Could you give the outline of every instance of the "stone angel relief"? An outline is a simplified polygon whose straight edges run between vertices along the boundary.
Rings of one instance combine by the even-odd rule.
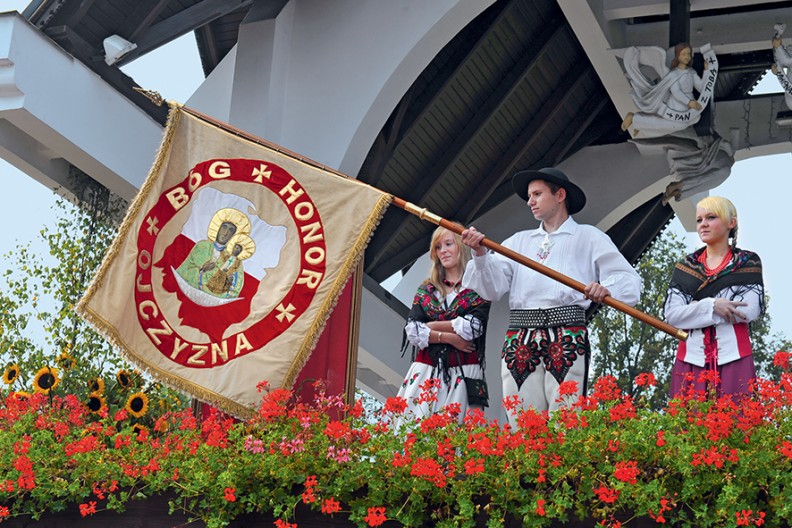
[[[664,136],[687,128],[699,121],[701,113],[712,99],[718,71],[718,63],[714,52],[709,44],[702,45],[701,52],[704,57],[705,70],[703,78],[692,68],[693,50],[689,43],[680,43],[675,46],[673,60],[669,68],[667,64],[667,53],[665,49],[653,46],[641,47],[631,47],[626,50],[623,59],[626,73],[632,87],[631,97],[639,111],[635,113],[629,112],[622,123],[622,130],[629,131],[633,137],[651,138]],[[654,70],[656,75],[647,77],[648,70]],[[698,99],[694,95],[694,88],[699,94]]]
[[[773,73],[778,79],[784,91],[785,102],[788,108],[792,111],[792,82],[789,80],[787,68],[792,68],[792,46],[783,47],[781,38],[786,28],[786,24],[776,24],[774,27],[775,33],[772,42],[774,57],[774,63],[771,68]]]

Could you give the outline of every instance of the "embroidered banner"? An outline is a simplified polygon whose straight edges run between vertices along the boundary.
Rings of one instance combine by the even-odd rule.
[[[314,348],[332,308],[392,197],[378,190],[304,160],[254,138],[242,137],[176,106],[171,110],[162,145],[150,172],[133,203],[96,277],[78,306],[78,312],[106,335],[130,361],[164,382],[236,415],[247,416],[261,401],[255,385],[265,379],[273,387],[291,387]]]

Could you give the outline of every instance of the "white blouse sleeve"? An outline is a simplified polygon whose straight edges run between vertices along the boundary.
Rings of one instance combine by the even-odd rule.
[[[687,296],[678,290],[670,289],[664,307],[665,321],[678,328],[685,329],[693,329],[702,328],[721,323],[722,319],[714,313],[714,298],[706,298],[699,301],[688,301]]]
[[[592,238],[594,263],[600,284],[610,291],[613,298],[631,306],[635,305],[639,301],[642,287],[642,280],[640,276],[619,251],[610,238],[605,234],[597,231],[597,236]]]
[[[751,322],[755,320],[761,315],[762,307],[762,290],[760,286],[756,285],[752,287],[733,287],[735,291],[729,292],[728,289],[721,293],[730,292],[726,296],[732,300],[746,303],[745,307],[738,307],[738,310],[747,317],[739,322]]]
[[[761,289],[757,287],[733,287],[722,289],[715,297],[704,298],[698,301],[687,301],[688,297],[677,289],[670,289],[664,309],[666,322],[679,328],[686,329],[704,328],[712,325],[723,324],[726,320],[714,312],[714,303],[717,298],[724,298],[746,303],[746,305],[737,309],[747,317],[742,322],[752,322],[761,315]]]
[[[462,282],[463,287],[474,291],[482,298],[489,301],[497,301],[505,294],[509,292],[516,263],[500,255],[488,252],[480,256],[474,255],[466,267]],[[506,248],[509,239],[502,244]]]
[[[469,314],[464,316],[458,317],[452,320],[452,327],[455,333],[464,339],[470,341],[480,336],[482,332],[483,326],[480,320],[472,315]]]
[[[429,343],[429,339],[430,329],[425,323],[417,321],[409,321],[405,326],[406,337],[409,343],[421,350],[427,348]]]

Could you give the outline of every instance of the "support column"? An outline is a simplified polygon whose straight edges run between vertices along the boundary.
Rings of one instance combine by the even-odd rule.
[[[669,46],[673,48],[677,44],[681,42],[686,42],[690,43],[690,0],[670,0],[669,27]],[[694,126],[694,130],[698,136],[711,136],[714,132],[714,101],[711,101],[701,114],[700,119]],[[697,71],[703,71],[703,57],[699,54],[694,57],[690,66]]]
[[[681,42],[690,42],[690,0],[670,0],[669,29],[669,46],[672,47]]]

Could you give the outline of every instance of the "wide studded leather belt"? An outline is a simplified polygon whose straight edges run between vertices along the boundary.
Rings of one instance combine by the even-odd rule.
[[[585,310],[576,305],[545,309],[511,310],[509,320],[509,329],[530,328],[546,328],[559,326],[580,325],[585,325]]]

